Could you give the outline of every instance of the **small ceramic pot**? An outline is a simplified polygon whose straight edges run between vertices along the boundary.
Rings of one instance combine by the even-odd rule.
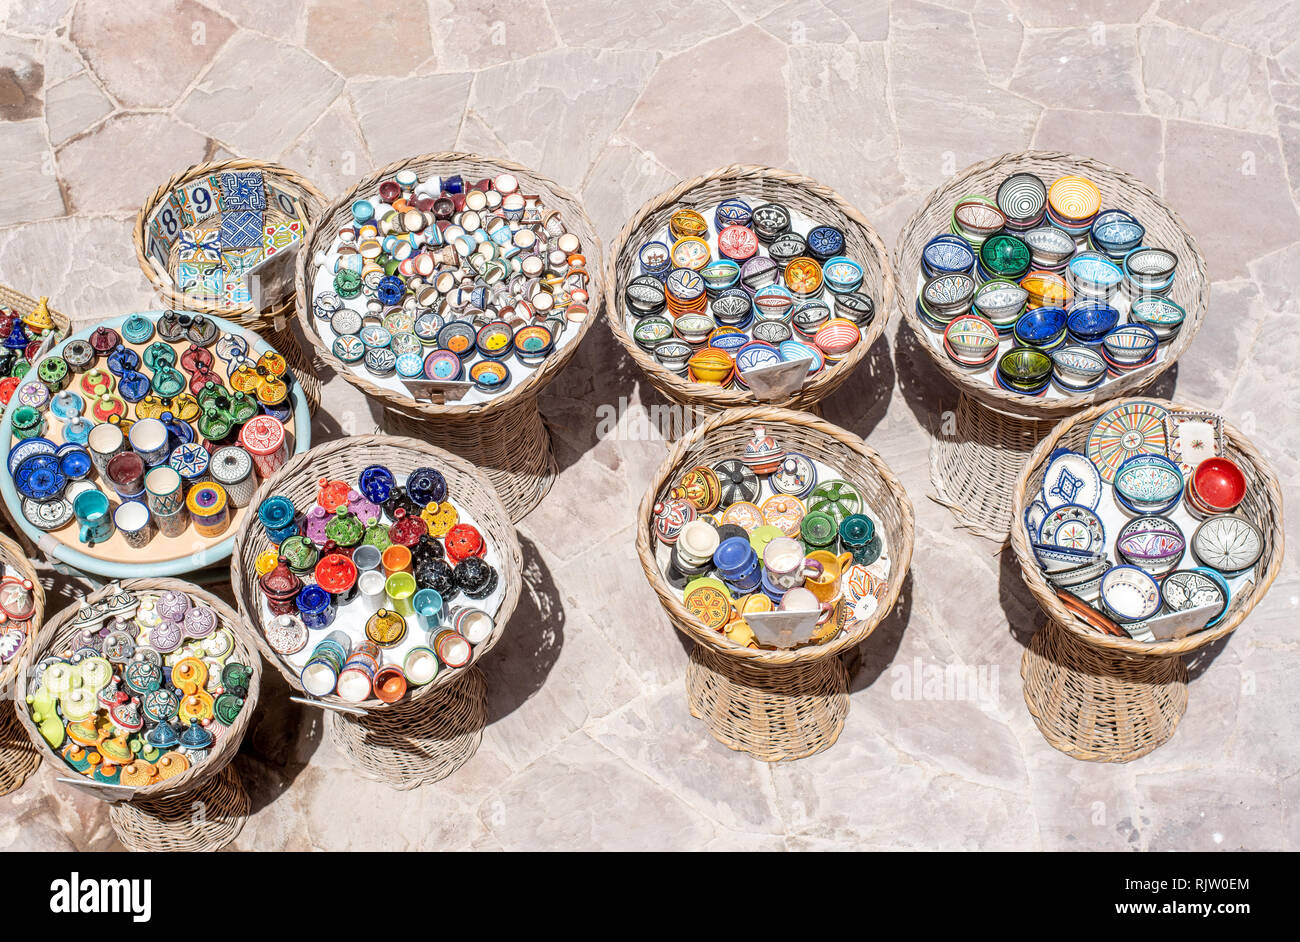
[[[152,536],[151,514],[146,504],[136,501],[125,501],[119,505],[113,515],[113,521],[116,528],[122,535],[128,545],[134,549],[142,549],[147,546]]]

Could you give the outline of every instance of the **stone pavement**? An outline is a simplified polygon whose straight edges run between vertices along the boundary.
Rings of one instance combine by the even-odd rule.
[[[1199,240],[1214,282],[1209,318],[1175,373],[1177,397],[1220,409],[1264,450],[1283,482],[1289,514],[1300,508],[1300,379],[1294,367],[1300,270],[1300,5],[1290,0],[1100,0],[1096,2],[664,0],[592,4],[574,0],[374,0],[133,0],[8,0],[0,9],[0,281],[50,299],[79,323],[156,305],[136,262],[129,229],[144,195],[180,167],[230,155],[275,159],[303,172],[333,197],[375,166],[415,153],[459,149],[521,160],[581,194],[607,245],[638,205],[680,178],[738,161],[798,169],[836,188],[868,215],[888,245],[931,187],[972,162],[1033,146],[1086,152],[1131,171],[1168,197]],[[685,709],[685,651],[645,582],[633,552],[633,510],[666,450],[662,441],[597,440],[597,405],[659,401],[601,325],[543,399],[563,471],[548,499],[519,526],[528,563],[526,594],[504,640],[484,661],[491,720],[476,758],[445,782],[402,794],[354,775],[323,735],[319,713],[290,704],[278,675],[265,682],[256,722],[235,765],[253,795],[254,812],[236,848],[819,849],[823,848],[1300,849],[1298,706],[1300,568],[1292,554],[1268,597],[1236,634],[1196,658],[1187,715],[1170,743],[1128,766],[1085,764],[1058,754],[1039,735],[1021,699],[1020,653],[1041,618],[1011,559],[963,531],[928,496],[928,443],[956,394],[894,326],[873,357],[827,404],[828,418],[866,437],[902,477],[917,508],[917,553],[900,607],[863,646],[845,733],[824,755],[771,767],[717,745]],[[116,847],[103,804],[65,792],[47,765],[21,790],[0,800],[0,849]],[[906,679],[951,664],[985,670],[984,699],[925,700]],[[331,434],[370,428],[375,420],[354,388],[335,377],[326,389]]]

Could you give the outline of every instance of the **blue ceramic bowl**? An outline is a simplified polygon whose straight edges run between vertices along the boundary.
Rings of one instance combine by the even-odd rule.
[[[1078,342],[1091,345],[1099,343],[1106,334],[1118,325],[1120,312],[1112,306],[1092,301],[1086,301],[1071,307],[1068,312],[1067,321],[1067,329],[1070,337]]]
[[[939,274],[961,272],[970,272],[975,263],[976,255],[969,242],[959,236],[953,235],[940,235],[931,239],[923,249],[921,258],[922,268],[927,278],[932,278]]]
[[[1027,312],[1018,319],[1013,330],[1013,334],[1017,342],[1023,345],[1049,349],[1059,345],[1064,339],[1068,317],[1065,309],[1054,307],[1042,307]]]
[[[1093,222],[1090,233],[1091,242],[1099,250],[1113,258],[1118,259],[1140,245],[1145,235],[1145,229],[1132,213],[1122,210],[1110,209],[1101,211]]]

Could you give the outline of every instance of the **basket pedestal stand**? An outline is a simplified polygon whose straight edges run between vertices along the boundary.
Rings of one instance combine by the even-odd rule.
[[[117,837],[128,850],[140,852],[167,851],[205,852],[218,850],[230,843],[241,831],[250,810],[249,797],[233,767],[228,765],[214,777],[192,790],[159,798],[118,802],[111,805],[109,811],[110,822]]]
[[[1026,703],[1041,733],[1051,746],[1073,757],[1091,761],[1126,762],[1148,754],[1172,737],[1188,703],[1188,671],[1180,656],[1132,657],[1091,646],[1051,619],[1033,637],[1022,658],[1021,670]]]
[[[398,790],[408,790],[446,778],[468,762],[480,745],[486,718],[486,682],[478,668],[470,668],[459,680],[444,687],[430,697],[361,715],[328,710],[327,724],[336,745],[364,777],[384,783]]]
[[[848,673],[839,657],[829,657],[788,666],[770,666],[729,657],[697,644],[692,650],[686,674],[688,704],[692,715],[703,720],[711,735],[726,746],[765,761],[785,761],[807,757],[830,747],[841,733],[849,708]]]
[[[0,699],[0,796],[18,789],[40,764],[40,755],[18,721],[16,714],[16,705],[10,698]]]
[[[937,501],[950,509],[961,525],[984,537],[1003,543],[1007,542],[1011,525],[1013,493],[1017,479],[1033,449],[1054,426],[1054,422],[1021,419],[983,407],[969,396],[961,394],[955,415],[955,429],[949,436],[943,428],[933,439],[930,454],[930,474]]]
[[[558,473],[549,430],[538,408],[536,397],[529,396],[505,410],[478,416],[433,419],[392,408],[385,409],[383,431],[387,434],[416,438],[460,455],[485,474],[505,506],[512,522],[517,522],[537,506],[549,491]]]

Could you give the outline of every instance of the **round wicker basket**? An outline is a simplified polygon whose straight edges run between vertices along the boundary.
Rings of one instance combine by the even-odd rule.
[[[538,504],[553,482],[557,471],[548,431],[537,408],[537,396],[572,358],[595,319],[594,303],[601,297],[602,247],[594,227],[578,199],[550,179],[517,163],[465,153],[449,152],[422,155],[395,162],[368,175],[326,208],[297,259],[296,282],[299,321],[304,335],[314,347],[319,360],[388,410],[383,428],[397,434],[436,438],[440,446],[463,456],[489,478],[515,521]],[[563,345],[518,385],[485,401],[470,404],[416,400],[406,393],[378,386],[340,361],[317,331],[312,305],[316,272],[313,260],[330,246],[342,227],[352,224],[351,204],[375,191],[379,183],[408,168],[422,177],[459,174],[473,181],[507,172],[516,176],[521,192],[540,195],[544,206],[558,210],[568,229],[579,237],[592,282],[588,287],[593,309],[578,328],[578,334]]]
[[[410,707],[412,702],[436,698],[438,690],[470,672],[473,665],[498,642],[515,608],[522,586],[522,556],[515,530],[489,482],[465,460],[419,440],[378,435],[343,438],[317,447],[288,461],[276,475],[264,482],[251,500],[254,508],[271,495],[287,496],[300,508],[314,505],[320,477],[354,481],[366,466],[382,464],[399,476],[423,466],[434,466],[445,475],[451,502],[470,511],[486,541],[500,553],[505,590],[492,635],[475,648],[472,661],[464,667],[441,670],[432,683],[412,689],[406,698],[392,705],[373,697],[360,703],[351,703],[333,695],[312,699],[351,711],[358,710],[396,714]],[[238,534],[232,556],[232,582],[239,611],[252,625],[261,626],[263,598],[258,585],[255,562],[258,555],[273,547],[255,516],[251,515]],[[259,629],[253,629],[254,641],[264,657],[279,670],[292,689],[301,696],[308,696],[297,673],[274,652]]]
[[[821,223],[837,225],[845,233],[845,255],[862,265],[865,274],[861,290],[875,301],[875,315],[858,344],[838,364],[813,376],[792,396],[770,405],[809,411],[847,380],[886,328],[893,311],[896,286],[883,243],[863,214],[831,189],[807,177],[788,171],[753,165],[732,165],[685,181],[648,201],[624,227],[612,247],[605,276],[605,311],[611,331],[654,386],[670,400],[696,410],[700,416],[727,408],[760,404],[752,390],[730,389],[694,382],[667,369],[635,342],[625,325],[623,296],[629,281],[639,273],[637,254],[641,246],[667,225],[670,215],[680,207],[710,208],[725,199],[739,197],[762,202],[778,202]]]
[[[686,680],[693,713],[704,719],[713,735],[728,746],[768,760],[801,758],[831,746],[840,733],[848,707],[847,674],[838,658],[865,640],[894,607],[909,571],[914,539],[914,509],[901,483],[876,452],[854,434],[809,415],[775,406],[733,408],[716,414],[678,440],[658,470],[639,507],[636,545],[642,568],[674,627],[697,645]],[[887,592],[873,616],[827,642],[785,650],[747,648],[737,644],[694,617],[662,575],[656,558],[653,508],[686,469],[741,454],[756,425],[761,425],[779,442],[840,470],[842,477],[857,488],[874,513],[877,530],[883,534],[891,561]]]
[[[194,165],[174,175],[158,187],[147,199],[137,214],[133,236],[138,262],[146,276],[170,306],[222,317],[256,330],[284,356],[315,410],[320,404],[321,384],[313,365],[291,327],[295,294],[290,284],[278,296],[265,298],[263,309],[255,310],[251,304],[232,306],[186,294],[177,287],[176,277],[179,260],[179,238],[168,249],[166,266],[148,254],[149,220],[158,205],[187,184],[225,172],[258,171],[278,189],[289,195],[295,202],[282,204],[268,202],[265,218],[276,222],[297,221],[304,225],[304,243],[326,200],[321,192],[301,175],[278,164],[246,159],[231,159]],[[304,244],[297,252],[307,251]]]
[[[210,781],[227,765],[237,752],[257,706],[261,666],[250,630],[242,617],[217,597],[189,583],[173,579],[131,579],[107,585],[86,596],[86,601],[97,601],[112,593],[116,586],[135,592],[160,593],[175,589],[212,609],[218,617],[220,627],[229,629],[236,640],[233,655],[252,670],[247,697],[234,723],[218,737],[206,759],[179,775],[159,783],[134,789],[99,787],[88,779],[72,786],[109,802],[143,802],[189,793]],[[63,609],[48,619],[25,655],[17,678],[16,699],[19,719],[33,744],[54,767],[66,771],[65,778],[74,779],[79,777],[45,741],[26,710],[27,678],[31,668],[44,657],[67,648],[77,633],[71,624],[81,606],[79,602]]]
[[[1034,555],[1023,516],[1024,505],[1037,493],[1052,452],[1059,448],[1081,449],[1097,417],[1120,403],[1150,400],[1172,410],[1206,411],[1199,407],[1159,400],[1125,399],[1098,405],[1056,425],[1034,449],[1014,488],[1011,542],[1024,581],[1049,618],[1048,626],[1037,634],[1022,661],[1026,701],[1041,731],[1052,745],[1080,758],[1125,761],[1149,752],[1171,736],[1186,706],[1186,670],[1180,658],[1226,636],[1236,629],[1261,600],[1281,570],[1284,547],[1282,495],[1277,476],[1257,449],[1236,429],[1224,422],[1226,454],[1241,467],[1249,484],[1247,496],[1235,513],[1252,521],[1264,535],[1264,548],[1250,589],[1236,592],[1222,621],[1215,626],[1180,639],[1150,643],[1098,633],[1066,608],[1045,578]]]
[[[16,790],[40,764],[40,753],[22,729],[17,713],[17,706],[7,695],[0,699],[0,795]],[[0,533],[0,574],[4,567],[11,567],[32,583],[35,606],[26,640],[9,662],[0,669],[0,696],[9,690],[43,622],[46,601],[45,592],[27,555],[14,541]]]
[[[1205,262],[1196,242],[1177,213],[1145,184],[1123,171],[1095,159],[1058,152],[1034,151],[1004,155],[970,166],[933,191],[900,232],[894,251],[894,270],[906,287],[897,293],[896,304],[919,346],[960,392],[954,434],[935,438],[931,454],[931,478],[940,502],[952,508],[962,524],[991,539],[1005,542],[1011,523],[1011,492],[1023,458],[1053,423],[1084,408],[1144,389],[1171,367],[1192,342],[1208,311],[1210,285]],[[1101,191],[1103,208],[1121,206],[1135,213],[1147,229],[1147,244],[1168,248],[1180,256],[1177,276],[1169,296],[1186,309],[1186,320],[1158,363],[1109,380],[1095,391],[1058,398],[1034,398],[1007,391],[960,368],[930,342],[931,332],[916,313],[914,282],[920,271],[920,254],[931,237],[948,231],[953,207],[965,194],[992,194],[1004,177],[1017,172],[1032,172],[1049,184],[1062,175],[1079,174],[1092,180]]]

